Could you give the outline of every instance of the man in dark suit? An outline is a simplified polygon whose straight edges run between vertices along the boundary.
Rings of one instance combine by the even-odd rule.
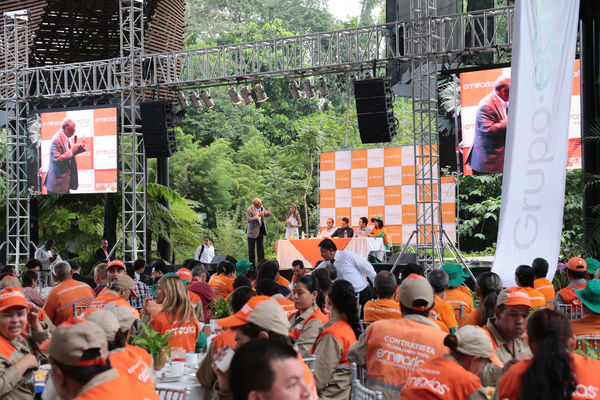
[[[108,262],[112,260],[109,256],[108,247],[108,242],[106,239],[102,239],[101,242],[100,247],[95,253],[95,258],[97,262]]]
[[[502,173],[504,160],[506,131],[508,117],[507,112],[507,102],[509,98],[510,82],[510,77],[501,76],[495,81],[494,90],[481,100],[479,104],[476,117],[475,136],[474,141],[467,160],[475,174],[482,173]]]
[[[44,183],[49,193],[62,194],[69,193],[69,190],[75,190],[78,186],[78,182],[77,165],[75,156],[85,151],[86,142],[84,137],[80,143],[76,143],[78,138],[71,139],[75,133],[75,123],[70,119],[64,119],[60,130],[53,135],[50,148],[50,156],[47,174]]]
[[[263,239],[266,234],[265,217],[271,216],[271,209],[269,208],[265,211],[261,201],[259,198],[255,198],[252,205],[247,208],[247,232],[249,255],[249,262],[256,265],[255,246],[259,262],[264,259],[264,248]]]

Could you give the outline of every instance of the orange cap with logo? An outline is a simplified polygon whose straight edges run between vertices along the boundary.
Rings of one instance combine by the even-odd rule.
[[[117,260],[117,259],[109,262],[107,266],[107,270],[112,269],[116,269],[114,268],[121,269],[126,269],[126,267],[122,260]]]
[[[518,287],[510,287],[505,290],[502,290],[499,294],[497,300],[497,306],[504,304],[504,305],[509,306],[526,306],[532,309],[530,298],[527,292],[525,292],[522,288]]]
[[[567,268],[574,271],[579,271],[583,272],[587,271],[587,264],[585,260],[579,257],[573,257],[568,261],[567,266]]]
[[[191,281],[191,272],[189,269],[185,268],[181,268],[176,271],[177,276],[178,276],[185,281]]]
[[[8,287],[0,291],[0,312],[14,306],[19,306],[27,308],[29,311],[29,307],[27,303],[27,300],[20,288]]]

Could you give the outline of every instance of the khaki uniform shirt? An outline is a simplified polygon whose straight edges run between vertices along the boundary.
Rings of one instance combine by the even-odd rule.
[[[301,314],[296,313],[291,317],[290,322],[291,327],[290,330],[296,328],[303,330],[295,342],[298,351],[302,356],[303,358],[308,357],[312,357],[311,350],[312,347],[315,342],[317,336],[324,326],[324,324],[317,318],[312,319],[306,323],[303,322],[307,318],[314,312],[314,308],[311,307]]]

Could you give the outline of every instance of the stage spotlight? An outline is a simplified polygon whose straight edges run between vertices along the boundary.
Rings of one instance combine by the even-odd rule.
[[[262,84],[258,84],[256,85],[255,86],[256,100],[257,103],[261,103],[269,99],[268,98],[266,94],[266,93]]]
[[[196,92],[191,92],[189,97],[191,102],[192,102],[193,107],[197,110],[199,110],[202,108],[202,104],[201,104],[197,94]]]
[[[200,93],[200,95],[204,103],[206,108],[210,110],[215,108],[215,104],[211,96],[207,91],[203,90]]]
[[[330,93],[329,92],[328,88],[327,83],[324,77],[320,77],[318,81],[319,95],[323,98],[328,97]]]
[[[296,101],[300,99],[301,97],[300,89],[298,83],[295,81],[290,81],[289,86],[290,91],[293,99],[294,100]]]
[[[179,105],[180,106],[182,110],[187,110],[188,107],[189,109],[189,104],[185,95],[181,92],[179,92],[177,96]]]
[[[349,80],[350,82],[350,93],[353,94],[354,94],[355,90],[355,83],[356,79],[357,79],[355,75],[351,75]]]
[[[249,105],[253,103],[254,102],[254,98],[253,100],[250,90],[245,86],[241,88],[240,92],[245,105]]]
[[[310,78],[305,78],[304,80],[304,84],[305,94],[307,99],[314,99],[315,97],[314,89]]]
[[[228,91],[228,93],[234,105],[237,105],[241,103],[242,101],[242,100],[239,94],[235,88],[234,87],[230,87]]]

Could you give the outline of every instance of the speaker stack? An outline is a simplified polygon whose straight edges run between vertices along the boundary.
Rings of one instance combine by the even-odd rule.
[[[175,117],[173,108],[173,104],[168,101],[149,101],[140,103],[140,111],[142,122],[142,132],[144,140],[144,145],[147,158],[167,158],[173,155],[177,150],[176,136],[174,131]]]
[[[387,78],[374,78],[358,80],[354,80],[354,90],[356,102],[358,125],[362,143],[371,143],[390,142],[396,134],[395,118],[393,112],[393,99],[391,89],[391,79]]]

